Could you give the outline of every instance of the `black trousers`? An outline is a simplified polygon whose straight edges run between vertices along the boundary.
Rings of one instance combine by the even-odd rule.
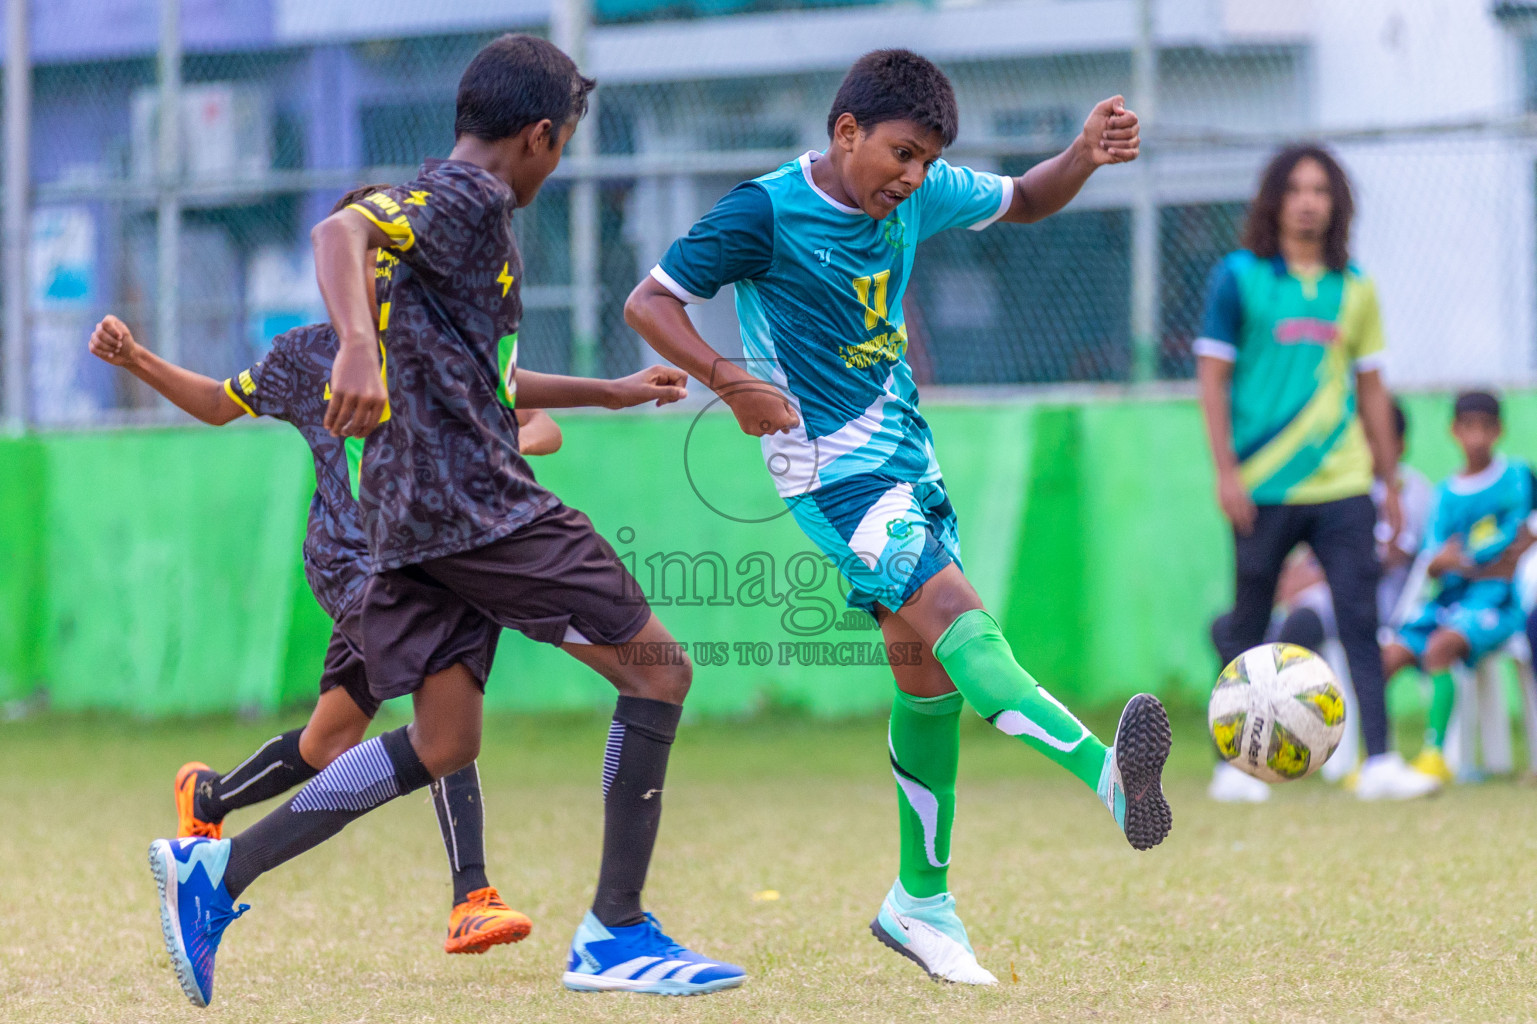
[[[1526,634],[1532,651],[1537,655],[1537,608],[1534,608],[1527,618],[1525,629]]]
[[[1305,607],[1293,610],[1277,627],[1273,622],[1264,635],[1266,641],[1300,646],[1318,653],[1326,639],[1326,631],[1322,619],[1314,609]],[[1211,625],[1211,635],[1214,646],[1219,653],[1229,648],[1229,643],[1225,638],[1231,630],[1233,613],[1229,611],[1216,618]]]
[[[1223,665],[1249,648],[1262,643],[1271,617],[1278,577],[1289,552],[1299,543],[1307,543],[1320,563],[1332,595],[1339,635],[1345,652],[1360,711],[1362,735],[1368,756],[1387,752],[1388,728],[1378,631],[1376,592],[1380,571],[1373,538],[1377,512],[1369,496],[1363,495],[1337,501],[1307,505],[1259,505],[1253,531],[1247,536],[1235,535],[1235,603],[1225,629],[1213,633]]]

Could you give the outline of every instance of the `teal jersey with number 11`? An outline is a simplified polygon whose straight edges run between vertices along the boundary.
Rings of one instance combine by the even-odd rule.
[[[935,161],[922,185],[882,221],[835,200],[813,183],[810,166],[823,155],[808,153],[773,172],[736,187],[666,253],[651,275],[677,298],[690,303],[706,301],[727,283],[735,283],[736,305],[748,371],[777,385],[796,409],[802,424],[790,433],[763,437],[763,455],[781,496],[792,497],[860,473],[876,473],[915,483],[940,479],[930,430],[918,409],[918,394],[905,356],[908,340],[901,301],[912,274],[916,245],[941,231],[959,227],[980,230],[1004,215],[1014,195],[1011,179]]]

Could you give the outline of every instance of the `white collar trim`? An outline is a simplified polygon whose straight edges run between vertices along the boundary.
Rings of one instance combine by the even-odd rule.
[[[805,153],[798,159],[805,181],[814,192],[827,203],[843,213],[863,215],[864,211],[856,207],[846,205],[833,198],[819,187],[815,182],[811,173],[811,164],[816,160],[826,155],[813,150]]]
[[[1452,476],[1447,482],[1448,489],[1454,493],[1463,495],[1475,493],[1489,487],[1503,475],[1509,466],[1505,456],[1496,456],[1489,466],[1478,473],[1470,475],[1460,474]]]

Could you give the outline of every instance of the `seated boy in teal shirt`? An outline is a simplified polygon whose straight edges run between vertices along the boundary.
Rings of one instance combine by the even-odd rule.
[[[1442,754],[1456,689],[1448,670],[1459,660],[1471,664],[1499,648],[1524,626],[1524,615],[1503,555],[1513,544],[1532,509],[1532,472],[1525,464],[1506,459],[1493,450],[1503,433],[1499,401],[1492,394],[1468,391],[1456,399],[1451,431],[1466,459],[1462,470],[1438,486],[1423,553],[1431,556],[1427,573],[1439,582],[1439,591],[1402,627],[1394,641],[1383,648],[1384,678],[1390,680],[1399,670],[1416,664],[1432,675],[1433,693],[1425,749],[1413,766],[1450,782],[1451,773]]]

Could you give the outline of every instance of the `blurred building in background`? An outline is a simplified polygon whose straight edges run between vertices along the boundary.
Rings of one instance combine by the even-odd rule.
[[[183,0],[168,22],[160,0],[51,0],[31,6],[32,102],[27,358],[5,361],[12,376],[25,364],[27,420],[37,426],[169,419],[171,412],[123,376],[90,364],[83,343],[96,317],[115,310],[153,346],[217,377],[248,364],[282,329],[323,316],[308,254],[308,230],[352,184],[409,177],[420,158],[449,151],[456,79],[475,49],[504,29],[549,33],[580,45],[584,69],[601,80],[585,153],[578,149],[518,223],[527,262],[525,361],[537,370],[620,373],[646,358],[620,316],[624,297],[666,245],[732,185],[826,142],[826,111],[843,70],[866,49],[908,45],[939,61],[956,81],[963,121],[952,159],[1015,174],[1066,145],[1095,101],[1120,92],[1145,116],[1144,161],[1100,172],[1069,211],[1035,227],[952,233],[929,242],[908,293],[910,357],[922,383],[998,387],[1186,379],[1209,268],[1234,242],[1260,166],[1277,143],[1300,137],[1322,138],[1338,150],[1358,185],[1357,262],[1379,281],[1396,385],[1414,387],[1530,381],[1537,344],[1537,0],[994,0],[936,4],[789,0],[599,0],[591,11],[542,0],[245,0]],[[702,329],[723,351],[737,350],[733,308],[726,296],[696,311]]]

